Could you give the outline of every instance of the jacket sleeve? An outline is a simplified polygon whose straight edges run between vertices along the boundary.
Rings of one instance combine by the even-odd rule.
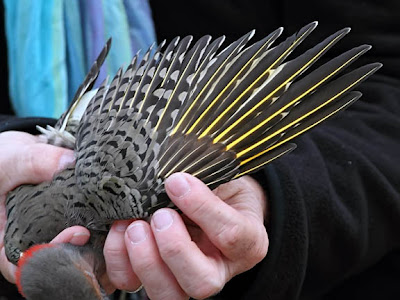
[[[241,293],[247,299],[295,299],[301,296],[310,299],[327,293],[345,280],[352,278],[371,268],[393,251],[400,248],[400,238],[398,231],[400,224],[400,92],[397,82],[378,74],[359,88],[365,94],[360,100],[346,111],[297,140],[298,148],[290,154],[274,162],[256,177],[266,188],[271,206],[269,234],[270,240],[270,248],[266,258],[253,270],[235,278],[227,286],[221,296]]]
[[[47,125],[55,126],[56,120],[51,118],[29,117],[21,118],[13,116],[5,115],[0,115],[0,132],[6,131],[10,130],[23,131],[33,134],[38,134],[38,130],[37,132],[35,128],[36,125],[43,127]]]

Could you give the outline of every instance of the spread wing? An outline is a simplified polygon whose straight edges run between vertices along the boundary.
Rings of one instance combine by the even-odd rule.
[[[361,93],[352,91],[355,86],[367,78],[382,66],[377,63],[363,66],[343,75],[343,71],[369,49],[368,45],[359,46],[344,53],[313,70],[309,70],[312,65],[351,30],[346,28],[333,34],[299,56],[291,58],[290,54],[317,26],[316,21],[306,26],[273,48],[273,43],[282,33],[281,27],[257,43],[247,46],[253,32],[247,34],[220,51],[224,37],[212,41],[210,36],[204,36],[190,48],[192,37],[177,38],[165,47],[163,42],[157,50],[149,49],[140,63],[135,56],[127,71],[120,70],[108,86],[105,82],[90,102],[78,129],[75,148],[77,153],[76,175],[78,184],[90,200],[99,201],[104,208],[113,207],[116,213],[110,213],[110,218],[143,217],[156,208],[168,204],[168,199],[162,195],[164,179],[175,172],[184,171],[196,176],[212,188],[230,180],[255,171],[275,159],[294,149],[293,139],[320,123],[360,98]]]

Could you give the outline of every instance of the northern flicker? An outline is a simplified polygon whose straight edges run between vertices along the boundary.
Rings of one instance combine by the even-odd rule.
[[[90,91],[110,48],[109,40],[77,92],[70,107],[53,128],[41,129],[51,143],[73,148],[76,156],[76,164],[57,174],[52,181],[33,186],[29,185],[20,186],[10,193],[6,202],[8,218],[5,242],[7,258],[16,264],[23,252],[35,244],[47,243],[66,227],[79,224],[88,228],[92,235],[89,245],[84,247],[38,246],[22,255],[18,280],[21,292],[29,299],[46,299],[44,295],[50,295],[58,299],[69,299],[62,290],[62,280],[55,279],[58,275],[48,276],[49,283],[45,284],[40,276],[43,260],[53,261],[64,277],[74,277],[91,285],[80,292],[86,295],[84,299],[100,299],[105,296],[95,278],[104,270],[102,246],[110,224],[115,220],[147,217],[158,208],[172,205],[164,191],[164,179],[175,172],[187,172],[199,178],[212,189],[228,181],[253,172],[294,149],[293,139],[356,101],[362,94],[351,90],[381,67],[379,63],[366,65],[339,76],[347,67],[371,48],[367,45],[356,47],[313,69],[309,68],[351,30],[346,28],[333,34],[302,54],[289,60],[289,55],[317,27],[317,22],[312,22],[271,49],[272,44],[282,34],[282,27],[276,30],[262,40],[246,46],[255,31],[250,32],[220,51],[224,36],[211,41],[211,36],[203,36],[190,48],[192,37],[176,38],[166,46],[164,42],[156,49],[149,48],[141,61],[135,56],[124,72],[121,68],[109,84],[107,80],[95,91]],[[88,263],[77,264],[76,260]]]

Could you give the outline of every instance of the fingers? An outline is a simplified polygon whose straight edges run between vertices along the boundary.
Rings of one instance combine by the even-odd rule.
[[[119,231],[113,226],[106,243],[106,248],[114,245],[113,251],[105,250],[108,274],[119,289],[118,278],[139,278],[151,299],[187,299],[188,295],[195,298],[206,298],[220,291],[231,277],[252,267],[266,255],[268,240],[263,224],[264,204],[263,192],[257,191],[257,186],[239,181],[230,188],[220,190],[219,194],[227,197],[232,207],[220,199],[201,182],[188,174],[176,174],[167,179],[165,186],[170,198],[193,223],[189,225],[185,224],[181,216],[175,211],[167,208],[161,209],[154,213],[150,225],[142,220],[132,222],[126,229],[126,222]],[[132,290],[138,286],[131,283],[127,289]],[[121,243],[124,230],[125,248]]]
[[[9,145],[11,140],[13,144],[28,144],[37,143],[39,140],[38,136],[32,135],[24,132],[16,131],[6,131],[1,133],[0,134],[0,145]]]
[[[60,171],[74,162],[74,155],[72,150],[70,150],[46,144],[33,143],[35,144],[13,145],[2,145],[2,149],[0,151],[0,164],[2,167],[0,171],[0,178],[2,178],[0,185],[0,194],[2,195],[22,184],[36,184],[45,181],[51,180],[54,174]]]
[[[214,190],[213,193],[231,206],[240,211],[252,214],[262,222],[264,221],[267,216],[267,206],[268,202],[266,198],[265,192],[255,179],[249,176],[244,176],[240,178],[221,185]]]
[[[15,274],[17,267],[8,261],[6,256],[4,247],[2,247],[0,253],[0,271],[6,280],[12,283],[15,283]]]
[[[186,293],[179,286],[175,278],[161,257],[149,224],[143,221],[134,221],[128,228],[125,235],[125,242],[128,253],[131,266],[143,284],[151,300],[152,299],[187,299]]]
[[[51,242],[52,243],[69,243],[74,245],[81,246],[85,245],[89,240],[90,236],[90,234],[89,230],[84,227],[80,226],[73,226],[68,228],[67,228],[57,235]]]
[[[116,221],[112,226],[106,240],[104,248],[104,254],[106,262],[107,274],[112,284],[118,289],[130,291],[134,291],[140,287],[141,283],[140,281],[132,269],[125,244],[124,236],[127,228],[131,221]]]
[[[209,244],[209,249],[203,249],[207,252],[208,256],[202,251],[196,243],[192,241],[191,237],[181,217],[176,211],[169,209],[159,209],[153,216],[151,220],[151,226],[160,256],[173,274],[181,287],[189,296],[202,299],[213,295],[221,290],[225,283],[230,277],[220,256],[218,249]]]
[[[127,221],[115,222],[107,238],[104,252],[107,266],[107,272],[111,281],[117,288],[131,291],[135,289],[142,283],[151,299],[187,299],[189,295],[196,298],[205,298],[212,295],[221,290],[226,281],[228,276],[222,261],[218,257],[220,251],[213,246],[214,254],[209,249],[208,254],[213,256],[217,259],[209,259],[191,239],[186,227],[178,213],[169,209],[161,209],[154,214],[151,221],[151,226],[143,221],[134,221],[125,231],[125,245],[121,245],[121,237],[125,230]],[[131,282],[121,287],[121,283],[127,278],[131,278]],[[134,278],[138,278],[136,285]],[[121,226],[118,230],[116,224]]]
[[[268,246],[268,240],[265,228],[262,221],[255,220],[253,216],[249,216],[236,209],[224,202],[218,197],[204,184],[199,180],[194,177],[184,173],[177,173],[170,176],[165,183],[166,190],[170,198],[182,211],[186,215],[204,231],[210,240],[223,254],[228,259],[233,262],[238,261],[239,269],[234,269],[230,271],[234,273],[246,270],[265,257]],[[252,193],[243,193],[237,197],[239,202],[235,203],[236,207],[246,206],[248,202],[255,201],[252,197]],[[262,202],[266,199],[258,199]]]
[[[0,204],[0,272],[6,279],[7,280],[13,283],[15,283],[15,276],[16,266],[15,266],[9,262],[6,256],[5,252],[4,243],[4,239],[6,216],[6,211],[5,206]],[[0,196],[0,203],[4,201],[3,197]]]

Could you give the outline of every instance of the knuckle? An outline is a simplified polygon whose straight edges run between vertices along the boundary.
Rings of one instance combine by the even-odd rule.
[[[9,175],[8,173],[1,169],[0,170],[0,178],[2,178],[2,180],[0,182],[0,196],[4,196],[8,193],[10,189],[12,189],[14,185],[13,180]],[[3,165],[1,162],[0,163],[0,165]]]
[[[103,253],[106,258],[108,259],[112,259],[125,255],[125,250],[121,247],[116,246],[114,243],[110,243],[110,244],[105,246],[104,249]]]
[[[259,262],[263,259],[264,259],[267,253],[269,244],[268,235],[266,231],[265,227],[261,226],[259,230],[254,230],[252,235],[249,236],[248,244],[249,258],[252,263],[255,264]]]
[[[261,235],[252,235],[247,241],[247,243],[242,250],[242,254],[246,252],[246,256],[242,256],[242,259],[238,261],[238,267],[235,274],[245,271],[253,267],[265,258],[267,254],[269,242],[268,244],[268,237],[265,231],[265,233]]]
[[[32,175],[32,178],[40,178],[42,174],[40,164],[37,163],[37,159],[40,154],[37,147],[34,147],[34,145],[28,145],[26,150],[25,153],[26,153],[25,160],[25,164],[24,169],[25,167],[28,175],[29,173],[31,177]]]
[[[225,224],[217,235],[217,240],[218,238],[219,243],[225,247],[231,248],[232,247],[237,247],[242,238],[242,234],[239,225],[235,224],[234,225],[230,224]]]
[[[135,273],[140,274],[144,272],[152,272],[152,270],[155,270],[159,268],[159,262],[153,258],[141,257],[140,259],[136,259],[134,263],[133,261],[133,266]]]
[[[122,276],[118,276],[122,273],[128,273],[131,267],[129,263],[129,259],[124,256],[119,256],[121,252],[117,252],[107,251],[109,252],[104,251],[104,254],[106,262],[107,273],[109,273],[111,277],[115,278],[116,277],[120,278]]]
[[[135,290],[139,284],[133,275],[133,270],[128,258],[124,256],[119,256],[122,254],[121,251],[115,250],[109,249],[111,250],[104,250],[104,255],[106,259],[106,264],[107,274],[111,283],[118,289],[127,290]]]
[[[258,245],[258,247],[254,247],[255,250],[254,251],[253,256],[256,263],[260,262],[260,261],[266,257],[268,251],[269,245],[269,241],[266,233],[266,231],[260,239]]]
[[[268,248],[268,236],[264,227],[260,230],[251,225],[246,225],[245,223],[237,224],[228,223],[222,226],[216,237],[216,244],[218,244],[223,253],[230,259],[236,262],[240,270],[250,268],[265,258]]]
[[[163,259],[169,259],[182,256],[184,250],[186,246],[184,241],[179,240],[175,240],[173,241],[168,241],[159,246],[160,254]]]
[[[198,199],[195,200],[197,201],[191,201],[194,199],[190,199],[186,202],[188,202],[187,207],[188,205],[188,214],[191,216],[196,216],[200,217],[208,214],[209,208],[208,204],[207,197],[202,197]]]
[[[125,271],[112,271],[107,273],[111,282],[116,288],[123,290],[134,290],[139,287],[140,284],[136,283],[132,281],[129,275],[129,272]]]
[[[206,274],[206,275],[201,278],[201,279],[197,281],[191,286],[187,288],[186,293],[192,297],[196,299],[205,299],[210,297],[216,294],[221,291],[224,285],[224,282],[220,277],[216,276],[210,276],[210,274]]]
[[[26,145],[25,156],[24,165],[20,165],[23,167],[25,173],[29,174],[29,176],[33,182],[31,183],[35,183],[38,181],[47,181],[53,178],[54,174],[57,170],[60,159],[65,150],[60,148],[55,147],[45,144],[32,144]]]
[[[159,293],[153,297],[150,298],[152,299],[156,299],[175,300],[184,300],[189,298],[185,295],[178,292],[180,291],[170,290],[171,289],[166,290],[164,289],[163,291],[159,291]],[[151,292],[148,293],[151,294]]]

